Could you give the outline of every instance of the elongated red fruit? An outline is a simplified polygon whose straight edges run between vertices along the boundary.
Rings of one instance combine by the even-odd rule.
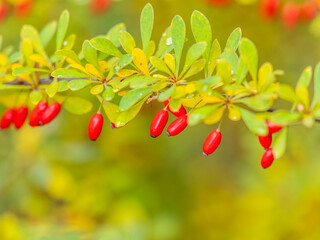
[[[270,123],[268,120],[267,125],[269,132],[269,134],[273,134],[276,133],[282,129],[282,126],[277,124],[275,124],[271,122]]]
[[[319,11],[319,9],[318,4],[316,0],[309,0],[303,3],[302,4],[300,11],[300,15],[301,19],[305,20],[306,21],[310,21],[316,17]]]
[[[270,19],[274,18],[280,5],[280,1],[278,0],[262,0],[260,3],[260,12],[262,16],[268,19]]]
[[[179,117],[186,114],[187,113],[185,108],[183,108],[185,107],[181,105],[180,109],[179,110],[175,112],[170,109],[170,106],[167,107],[169,108],[167,108],[174,116]],[[170,98],[164,101],[165,106],[167,106],[169,104],[170,100]]]
[[[284,26],[290,29],[294,28],[298,22],[299,20],[300,10],[298,5],[294,2],[286,2],[284,5],[282,15],[282,21]]]
[[[28,107],[24,106],[20,106],[16,111],[16,113],[14,119],[14,124],[16,128],[16,129],[20,129],[22,127],[26,120],[28,115]]]
[[[221,142],[221,137],[222,137],[221,133],[219,129],[212,131],[207,137],[203,145],[203,154],[207,156],[211,154],[217,149]]]
[[[1,22],[6,19],[8,14],[9,8],[8,3],[4,1],[1,1],[0,4],[0,22]]]
[[[15,110],[14,108],[10,108],[6,110],[3,115],[1,119],[0,126],[1,129],[5,129],[9,128],[11,124],[14,120],[15,114]]]
[[[272,134],[269,133],[267,136],[258,136],[259,141],[262,147],[265,148],[265,149],[270,147],[272,143]]]
[[[178,134],[184,130],[187,127],[188,123],[188,116],[186,115],[182,115],[175,120],[168,126],[166,134],[169,136],[174,136]]]
[[[156,137],[160,136],[168,121],[169,115],[167,111],[162,109],[156,114],[152,121],[150,128],[150,133],[151,137],[157,138]]]
[[[14,13],[17,18],[23,18],[29,15],[32,9],[33,1],[31,0],[23,0],[25,1],[21,1],[14,6]]]
[[[94,141],[95,140],[100,136],[103,126],[103,120],[104,122],[103,115],[100,113],[94,113],[90,119],[88,127],[88,135],[90,139]]]
[[[44,125],[49,123],[54,119],[55,119],[58,114],[60,113],[61,109],[61,104],[57,102],[55,102],[48,106],[42,114],[41,113],[40,120],[40,124]]]
[[[266,168],[270,167],[274,160],[274,157],[272,148],[270,148],[266,150],[262,157],[261,162],[261,167],[265,169]]]
[[[48,105],[46,101],[40,101],[33,110],[30,115],[29,121],[29,125],[33,127],[41,126],[40,122],[41,116],[46,109],[47,109]]]

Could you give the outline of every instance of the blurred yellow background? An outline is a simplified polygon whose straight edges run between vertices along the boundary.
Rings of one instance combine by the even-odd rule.
[[[202,143],[213,127],[203,125],[189,128],[177,137],[168,138],[165,134],[155,140],[149,137],[149,126],[153,116],[161,106],[154,104],[145,106],[141,114],[125,128],[112,130],[106,120],[102,135],[98,141],[90,142],[87,137],[87,125],[90,115],[76,116],[64,111],[51,125],[36,129],[26,126],[19,131],[13,129],[0,133],[0,240],[70,240],[74,239],[115,240],[270,240],[315,240],[320,239],[320,154],[320,127],[316,126],[311,130],[299,127],[289,129],[289,140],[286,154],[282,159],[275,161],[271,168],[262,171],[259,162],[263,152],[256,137],[250,133],[242,122],[236,123],[225,121],[222,127],[222,145],[210,158],[202,156]],[[93,15],[88,8],[88,0],[36,0],[31,13],[27,18],[17,19],[12,16],[0,24],[0,33],[4,38],[4,45],[18,44],[20,30],[23,24],[31,24],[40,29],[48,22],[58,18],[62,9],[69,9],[71,16],[70,31],[77,34],[76,51],[80,50],[82,41],[104,33],[116,23],[125,22],[129,32],[139,40],[139,13],[147,1],[153,5],[155,12],[155,24],[153,39],[157,40],[176,14],[181,15],[188,26],[191,13],[196,9],[204,13],[211,22],[214,35],[223,46],[231,31],[237,27],[241,27],[244,35],[255,43],[259,52],[260,64],[268,60],[278,69],[284,70],[286,74],[279,81],[294,84],[305,67],[309,65],[315,66],[320,57],[320,40],[310,34],[308,23],[303,23],[293,30],[286,30],[279,21],[266,21],[260,18],[257,4],[246,6],[232,3],[224,8],[214,7],[201,0],[115,0],[110,9],[102,15]],[[192,38],[191,31],[188,27],[188,37]]]

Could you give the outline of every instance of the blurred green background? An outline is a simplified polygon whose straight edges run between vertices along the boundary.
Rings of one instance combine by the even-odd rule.
[[[100,140],[91,143],[87,137],[87,125],[90,115],[76,116],[63,111],[57,120],[48,126],[35,129],[26,126],[19,131],[12,130],[0,133],[0,240],[48,239],[139,240],[222,240],[226,239],[239,240],[271,240],[302,239],[307,240],[320,239],[320,151],[318,147],[320,140],[320,129],[317,125],[311,130],[302,127],[290,128],[288,148],[285,156],[266,170],[261,170],[259,162],[263,152],[256,137],[248,131],[242,122],[237,123],[225,121],[222,127],[222,145],[210,158],[202,156],[202,144],[208,133],[215,127],[203,125],[189,128],[177,137],[169,138],[164,135],[154,140],[149,135],[149,123],[161,105],[146,105],[135,121],[121,129],[112,130],[106,120]],[[36,0],[31,15],[22,19],[15,19],[12,15],[0,25],[0,34],[4,36],[4,45],[17,45],[19,41],[19,32],[23,24],[31,24],[40,29],[48,22],[58,18],[61,11],[66,8],[71,12],[71,31],[77,34],[76,51],[80,50],[82,41],[107,32],[110,27],[119,22],[125,22],[130,33],[139,39],[139,14],[145,3],[151,2],[156,13],[153,39],[158,40],[161,34],[170,23],[173,16],[180,13],[189,27],[190,14],[196,9],[204,13],[209,19],[213,27],[214,37],[218,38],[222,46],[233,29],[240,26],[245,36],[253,40],[259,51],[260,64],[268,60],[278,69],[284,70],[286,74],[279,80],[294,85],[302,71],[308,65],[315,66],[320,57],[320,41],[309,33],[309,24],[303,23],[293,30],[286,30],[279,21],[268,22],[260,18],[257,5],[246,6],[235,4],[222,8],[213,7],[200,0],[115,0],[110,9],[102,15],[93,15],[88,8],[87,0]],[[187,35],[192,39],[190,28]]]

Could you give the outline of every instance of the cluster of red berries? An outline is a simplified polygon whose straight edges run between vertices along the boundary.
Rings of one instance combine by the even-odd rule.
[[[261,0],[260,5],[260,12],[262,16],[268,19],[274,19],[277,15],[280,10],[281,14],[283,25],[288,28],[294,28],[299,21],[310,21],[314,19],[317,15],[319,11],[319,5],[316,0],[308,0],[302,3],[298,3],[293,1],[289,1],[281,5],[280,0]]]
[[[268,135],[266,136],[258,136],[259,141],[262,147],[266,150],[262,157],[261,162],[261,167],[264,168],[268,168],[273,163],[274,159],[273,149],[271,148],[272,140],[272,135],[278,132],[282,129],[282,126],[280,125],[275,124],[271,122],[267,121],[268,133]]]
[[[93,14],[101,14],[108,10],[110,7],[112,3],[112,0],[91,0],[90,3],[90,8]]]
[[[57,102],[51,103],[53,104],[48,105],[47,101],[40,101],[36,106],[31,112],[29,119],[29,126],[35,127],[45,125],[51,122],[59,113],[61,109],[61,104]],[[2,129],[8,129],[13,123],[16,129],[20,129],[24,124],[28,116],[29,111],[28,107],[23,105],[17,108],[10,108],[5,111],[1,118],[0,127]]]
[[[12,6],[14,16],[18,18],[22,18],[27,16],[31,11],[33,4],[33,0],[22,0],[20,1],[19,1],[13,5]],[[10,11],[11,5],[6,1],[0,1],[0,22],[4,21],[7,18]]]
[[[178,118],[172,122],[168,127],[166,133],[169,136],[174,136],[180,133],[187,127],[188,123],[188,115],[184,106],[181,106],[179,110],[175,112],[170,109],[169,103],[170,99],[164,101],[165,108],[159,111],[155,116],[152,121],[150,128],[150,135],[155,138],[161,135],[168,122],[169,115],[168,111]],[[217,149],[220,144],[221,140],[221,133],[219,129],[218,129],[211,132],[206,139],[203,145],[203,154],[207,156],[208,155],[213,153]]]

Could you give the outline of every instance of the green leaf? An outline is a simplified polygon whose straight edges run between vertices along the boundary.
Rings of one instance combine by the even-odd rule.
[[[246,105],[250,108],[256,111],[267,111],[271,106],[272,108],[273,101],[275,97],[275,96],[268,94],[261,94],[252,97],[239,99],[240,100],[236,101],[242,103]]]
[[[149,41],[150,41],[153,28],[154,18],[154,12],[151,4],[147,4],[142,11],[140,19],[140,25],[141,35],[143,46],[143,50],[147,55],[147,49]]]
[[[179,72],[179,68],[182,52],[184,46],[186,34],[186,30],[184,21],[183,20],[180,16],[175,16],[172,21],[171,27],[172,31],[172,38],[173,46],[175,51],[176,67],[176,75],[177,77]]]
[[[294,103],[297,102],[297,98],[295,93],[293,89],[290,85],[284,84],[280,84],[280,85],[278,89],[278,93],[281,99],[282,99],[286,101]]]
[[[57,26],[57,22],[55,21],[53,21],[49,23],[41,30],[40,35],[40,40],[42,44],[43,47],[45,48],[53,37],[55,33]]]
[[[237,73],[238,63],[238,59],[239,61],[238,57],[235,52],[231,49],[229,49],[225,50],[220,56],[219,59],[221,60],[225,60],[230,66],[234,73]]]
[[[168,27],[162,35],[160,40],[159,42],[158,49],[155,55],[157,57],[163,58],[165,54],[170,52],[173,48],[172,41],[171,31],[171,27]]]
[[[285,126],[294,123],[298,121],[302,118],[302,114],[301,113],[293,112],[286,110],[279,110],[277,111],[272,113],[271,118],[270,116],[270,121],[273,121],[271,122],[276,123]]]
[[[70,50],[72,49],[75,43],[76,37],[76,35],[74,34],[72,34],[68,36],[63,43],[63,49]]]
[[[212,45],[211,51],[210,52],[209,59],[207,65],[208,63],[208,75],[211,76],[212,76],[213,73],[216,66],[218,57],[221,55],[221,48],[219,43],[217,39],[215,39]]]
[[[188,51],[186,57],[186,59],[183,71],[182,70],[182,74],[188,70],[194,62],[200,58],[203,54],[207,46],[207,43],[205,42],[198,42],[191,46]]]
[[[255,46],[249,39],[245,38],[243,38],[240,42],[239,49],[241,57],[241,58],[245,64],[249,71],[254,81],[258,80],[257,79],[258,58],[258,54],[257,50]]]
[[[41,101],[43,97],[43,93],[39,91],[32,91],[29,96],[31,102],[36,105],[37,104]]]
[[[25,85],[18,85],[4,84],[0,83],[0,90],[27,90],[31,89],[31,86]]]
[[[208,60],[209,56],[212,40],[212,33],[211,26],[208,20],[202,13],[198,11],[194,11],[192,14],[191,19],[191,26],[193,34],[194,37],[197,42],[200,42],[204,41],[207,43],[205,52],[204,57]]]
[[[102,95],[103,99],[107,101],[110,101],[114,98],[115,94],[112,87],[108,86],[105,86],[105,89]]]
[[[54,53],[57,55],[59,55],[70,59],[76,63],[81,65],[81,62],[77,54],[72,50],[59,50]]]
[[[99,84],[94,86],[90,89],[90,93],[94,95],[97,95],[103,92],[105,88],[105,86],[103,84]]]
[[[207,117],[221,106],[221,103],[217,103],[217,104],[210,105],[206,105],[206,106],[194,109],[189,116],[188,121],[188,125],[193,126],[198,124],[204,121]]]
[[[229,84],[231,80],[231,73],[232,69],[228,63],[223,59],[222,59],[218,61],[217,66],[217,75],[221,77],[222,81],[226,84]]]
[[[314,79],[314,94],[313,98],[312,107],[314,108],[315,105],[319,102],[320,102],[320,61],[315,68]]]
[[[119,107],[121,111],[124,111],[128,109],[145,97],[148,96],[152,93],[153,87],[144,87],[146,88],[141,88],[132,90],[127,93],[127,94],[123,96],[120,102]]]
[[[122,47],[127,53],[131,54],[133,50],[136,46],[135,40],[134,39],[131,35],[131,34],[125,31],[120,31],[119,39]]]
[[[6,65],[9,65],[18,61],[22,58],[22,54],[19,52],[14,52],[14,53],[9,56],[11,57],[9,57],[7,62]]]
[[[269,63],[265,63],[260,67],[258,75],[259,76],[258,83],[258,87],[260,90],[264,88],[273,81],[273,68],[271,64]]]
[[[176,85],[173,85],[168,89],[159,94],[158,100],[160,101],[164,101],[170,97],[171,97],[171,96],[173,93],[176,87]]]
[[[90,41],[91,45],[99,51],[100,51],[109,55],[110,55],[121,58],[122,56],[122,54],[111,41],[105,38],[97,37],[99,38],[95,38]]]
[[[71,89],[73,91],[77,91],[86,87],[92,83],[93,83],[93,81],[81,79],[76,79],[78,80],[71,80],[68,84],[69,89]]]
[[[152,56],[153,56],[154,53],[156,49],[156,45],[155,41],[151,40],[148,44],[146,55],[147,59],[148,59]]]
[[[82,48],[84,58],[85,58],[88,63],[92,64],[95,68],[99,70],[100,68],[98,62],[98,57],[96,49],[92,47],[92,46],[88,40],[84,41]]]
[[[116,70],[119,70],[130,64],[133,60],[133,56],[131,54],[127,54],[123,56],[120,60],[118,64],[118,69]]]
[[[50,74],[54,77],[59,78],[91,78],[91,76],[87,74],[80,72],[76,70],[70,69],[64,69],[60,68],[62,69],[58,69],[51,73],[53,74]]]
[[[241,58],[240,58],[238,62],[237,69],[237,77],[236,84],[239,85],[245,80],[248,73],[248,70],[245,64]]]
[[[275,159],[277,159],[281,158],[284,154],[286,149],[287,139],[287,128],[283,128],[277,139],[275,141],[273,148],[273,154]]]
[[[266,125],[265,120],[256,118],[254,114],[242,108],[239,108],[240,111],[242,115],[242,118],[246,125],[248,127],[250,131],[259,136],[266,136],[268,133],[268,129]]]
[[[110,29],[106,36],[108,40],[109,40],[117,47],[121,46],[120,45],[119,36],[120,31],[125,31],[126,29],[126,27],[124,23],[120,23],[116,25]]]
[[[17,67],[19,68],[15,68],[12,73],[14,75],[12,76],[17,76],[22,75],[28,73],[36,72],[40,72],[49,73],[50,71],[46,69],[37,68],[23,67]]]
[[[92,107],[93,107],[92,103],[85,99],[77,97],[67,97],[62,106],[65,109],[71,113],[79,115],[85,114],[91,111]]]
[[[229,49],[233,49],[231,50],[236,51],[239,45],[242,35],[241,28],[236,28],[230,35],[227,41],[226,45],[225,50]]]
[[[23,39],[27,39],[31,41],[33,47],[36,51],[37,52],[46,58],[47,58],[47,56],[42,45],[39,35],[36,29],[32,26],[28,25],[24,25],[21,31],[21,38]]]
[[[55,78],[46,89],[46,92],[50,98],[54,97],[59,88],[59,84],[56,78]]]
[[[152,85],[157,82],[161,80],[161,79],[148,76],[139,75],[137,76],[133,76],[130,80],[130,87],[134,89],[144,87],[148,85]]]
[[[206,64],[206,60],[204,59],[200,59],[198,60],[193,64],[191,66],[189,70],[184,77],[184,79],[188,79],[188,78],[197,74],[203,70]]]
[[[307,110],[308,112],[310,105],[309,107],[310,102],[309,97],[309,92],[307,88],[302,86],[297,86],[296,89],[296,95],[305,108],[305,110]]]
[[[65,80],[61,80],[63,81],[58,81],[58,88],[57,92],[63,92],[68,90],[69,88],[68,89],[68,84],[69,82]]]
[[[154,56],[153,55],[150,59],[150,61],[155,68],[159,71],[166,73],[171,76],[172,74],[167,66],[162,59]]]
[[[305,68],[299,79],[297,84],[297,88],[299,87],[303,87],[308,88],[309,85],[311,81],[312,75],[312,69],[309,65],[309,67]]]
[[[66,10],[64,10],[60,16],[60,18],[58,23],[56,39],[56,50],[60,50],[62,47],[65,36],[68,28],[69,22],[69,12]]]

